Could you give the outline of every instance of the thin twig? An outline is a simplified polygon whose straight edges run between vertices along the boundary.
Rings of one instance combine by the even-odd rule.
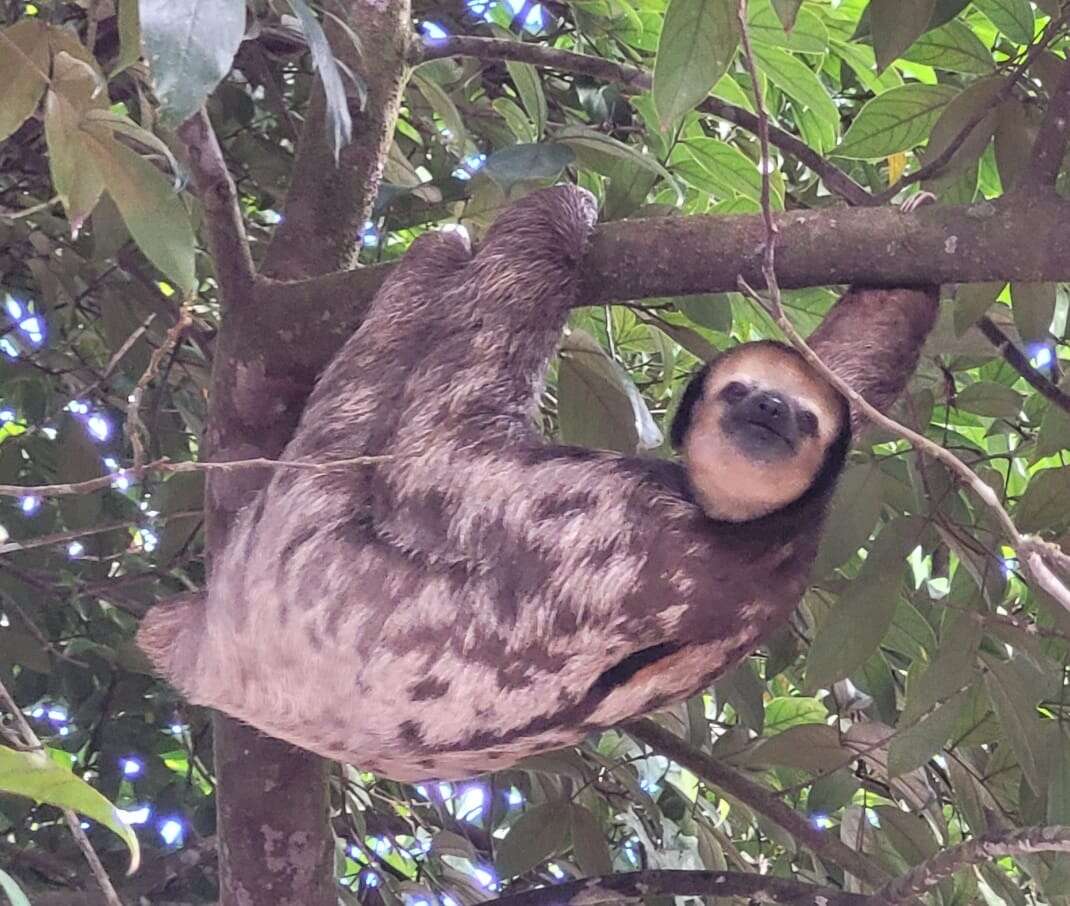
[[[371,465],[397,458],[391,455],[376,455],[318,462],[303,460],[274,460],[266,458],[258,458],[221,462],[199,462],[187,461],[173,462],[166,458],[155,460],[136,468],[123,469],[100,477],[79,482],[32,486],[0,485],[0,495],[19,498],[69,496],[89,494],[108,487],[121,478],[135,480],[148,473],[166,474],[200,472],[229,472],[251,468],[289,468],[318,472],[329,472],[342,471],[357,466]]]
[[[1048,566],[1047,560],[1070,572],[1070,558],[1054,545],[1037,537],[1021,533],[993,490],[954,454],[876,409],[857,391],[823,362],[800,335],[784,312],[775,270],[776,225],[769,202],[770,169],[768,162],[768,145],[759,129],[759,137],[762,144],[762,196],[763,220],[766,226],[762,271],[768,296],[765,300],[740,276],[739,288],[756,301],[774,319],[789,341],[817,371],[848,399],[862,416],[893,434],[910,441],[916,450],[942,463],[992,511],[1015,550],[1027,574],[1066,610],[1070,613],[1070,591]],[[745,0],[739,0],[744,61],[752,77],[758,118],[766,121],[767,116],[747,35]]]
[[[896,880],[884,886],[870,900],[871,906],[896,906],[913,901],[965,867],[1007,857],[1016,857],[1036,853],[1059,852],[1070,853],[1070,826],[1034,826],[1006,833],[986,834],[955,846],[943,850]]]
[[[109,906],[124,906],[99,858],[81,825],[78,815],[72,809],[62,809],[64,816],[72,835],[87,861],[94,876],[102,891]],[[27,748],[39,753],[45,758],[42,744],[16,702],[4,684],[0,680],[0,701],[10,713]],[[131,867],[131,873],[137,869],[136,861]]]
[[[977,323],[978,329],[985,337],[1000,353],[1008,364],[1028,383],[1040,394],[1065,411],[1070,414],[1070,396],[1047,378],[1032,365],[1026,355],[1014,344],[1009,336],[988,316],[982,316]]]
[[[94,526],[90,528],[54,533],[21,541],[0,544],[0,555],[23,552],[29,550],[66,543],[84,538],[119,530],[137,527],[144,524],[144,520],[127,520]],[[187,518],[204,515],[202,510],[189,510],[162,515],[154,518],[154,522],[166,522],[181,518]]]
[[[147,434],[147,429],[140,417],[140,406],[145,389],[158,373],[163,359],[176,347],[185,331],[192,323],[191,300],[187,299],[180,308],[178,320],[168,331],[164,341],[152,354],[148,365],[129,398],[126,430],[133,449],[133,464],[134,470],[142,469],[145,454],[143,436]]]

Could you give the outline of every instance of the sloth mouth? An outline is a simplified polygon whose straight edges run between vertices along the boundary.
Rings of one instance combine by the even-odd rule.
[[[757,420],[747,420],[746,424],[752,429],[756,429],[756,433],[758,437],[764,440],[775,440],[781,442],[789,448],[794,450],[794,444],[790,438],[780,431],[763,421]]]

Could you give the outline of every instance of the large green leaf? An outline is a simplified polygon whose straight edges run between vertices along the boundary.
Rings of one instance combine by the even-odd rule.
[[[1012,308],[1015,324],[1023,340],[1030,341],[1044,340],[1048,337],[1057,302],[1056,284],[1052,283],[1011,283]]]
[[[735,193],[756,201],[761,199],[762,181],[757,163],[736,147],[718,139],[703,136],[688,139],[683,146],[707,173],[713,182],[720,190],[717,194],[723,198],[731,198]],[[772,199],[775,208],[783,208],[783,180],[776,175],[771,181]]]
[[[661,443],[661,435],[634,383],[617,363],[608,357],[594,338],[580,330],[573,330],[562,344],[558,383],[559,404],[558,409],[561,438],[565,442],[629,453],[641,448],[652,449]]]
[[[871,0],[869,9],[873,43],[879,70],[884,70],[912,45],[917,38],[928,28],[935,9],[935,0]]]
[[[797,10],[798,15],[792,27],[785,27],[779,11],[767,0],[752,0],[748,5],[748,28],[750,37],[754,42],[772,45],[803,53],[819,54],[827,51],[829,42],[829,32],[819,17],[807,9]]]
[[[923,523],[916,517],[899,518],[885,526],[878,537],[859,575],[842,595],[834,610],[822,623],[811,646],[806,667],[805,690],[811,693],[849,674],[864,663],[875,650],[891,624],[895,614],[903,576],[904,558],[919,541]]]
[[[1023,398],[1016,390],[998,383],[987,381],[979,381],[965,387],[957,396],[955,401],[958,408],[983,416],[1010,419],[1018,418],[1023,405]]]
[[[556,178],[573,160],[576,152],[564,144],[550,143],[525,143],[511,146],[494,153],[487,160],[483,169],[493,180],[506,190],[518,183],[530,180],[547,180]]]
[[[975,0],[974,5],[1002,31],[1011,40],[1020,44],[1025,44],[1032,41],[1034,34],[1034,15],[1029,0]]]
[[[663,129],[670,127],[703,100],[729,67],[740,41],[735,0],[670,0],[659,40],[653,80],[653,99]]]
[[[992,54],[968,26],[956,19],[942,26],[924,34],[901,55],[904,59],[948,71],[972,74],[988,74],[994,69]]]
[[[790,54],[775,47],[757,46],[755,53],[760,69],[778,88],[804,109],[814,114],[827,128],[827,138],[820,150],[832,147],[838,137],[840,116],[837,108],[816,74],[803,62]]]
[[[564,849],[568,839],[571,815],[571,807],[565,802],[549,802],[530,808],[521,815],[498,846],[495,856],[496,867],[501,878],[510,878],[522,874]]]
[[[847,131],[840,146],[835,151],[836,156],[860,159],[878,159],[902,151],[910,150],[925,140],[941,112],[958,92],[950,86],[913,83],[896,88],[874,98],[864,105]]]
[[[229,71],[244,34],[245,24],[245,3],[240,0],[140,0],[139,11],[141,34],[152,72],[154,88],[164,117],[174,124],[181,123],[197,111]]]
[[[196,284],[194,237],[188,214],[172,183],[145,158],[115,140],[99,126],[85,132],[91,139],[86,143],[93,160],[131,235],[148,258],[183,291],[191,291]]]
[[[924,156],[926,162],[931,161],[951,148],[952,144],[958,142],[958,146],[940,172],[943,178],[963,170],[976,162],[985,150],[995,131],[997,119],[997,106],[994,102],[995,96],[1003,87],[1003,80],[994,76],[975,81],[957,96],[944,108],[932,129]],[[960,141],[959,137],[971,124],[975,124],[964,139]]]
[[[138,840],[132,828],[122,821],[117,809],[93,787],[40,751],[17,751],[0,745],[0,790],[66,809],[71,809],[105,826],[121,837],[131,853],[131,872],[135,871],[140,861]]]
[[[88,113],[106,102],[107,95],[102,92],[95,95],[96,79],[93,70],[63,51],[54,57],[52,85],[47,93],[45,112],[45,132],[49,153],[50,170],[54,186],[66,211],[72,235],[76,237],[104,190],[103,180],[86,147],[88,138],[80,127]]]
[[[0,30],[0,141],[4,140],[23,124],[36,110],[47,85],[49,68],[48,27],[38,19],[24,19],[5,29]]]
[[[522,103],[533,124],[536,138],[541,140],[548,116],[548,106],[538,70],[531,64],[509,61],[507,68]]]

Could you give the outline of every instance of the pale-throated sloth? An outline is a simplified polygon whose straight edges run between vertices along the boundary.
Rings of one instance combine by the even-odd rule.
[[[454,778],[509,766],[525,755],[576,743],[585,735],[690,696],[743,657],[789,616],[801,596],[818,544],[827,503],[852,436],[847,403],[788,347],[768,342],[742,345],[709,364],[687,390],[673,432],[688,466],[546,443],[531,423],[547,366],[576,295],[578,265],[597,213],[591,195],[574,187],[557,187],[528,196],[499,217],[476,256],[456,231],[418,238],[376,298],[366,320],[323,373],[283,459],[333,460],[384,454],[388,460],[332,473],[281,469],[240,517],[211,577],[207,605],[157,607],[143,624],[138,640],[160,671],[193,702],[211,706],[306,749],[397,779]],[[876,406],[887,408],[911,375],[938,304],[933,291],[867,290],[844,295],[811,339],[815,349]]]

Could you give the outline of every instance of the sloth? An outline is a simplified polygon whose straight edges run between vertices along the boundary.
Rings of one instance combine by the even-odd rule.
[[[193,703],[210,706],[302,748],[397,780],[456,779],[510,766],[526,756],[578,743],[587,735],[683,700],[738,662],[787,620],[803,593],[821,536],[825,511],[859,420],[842,397],[791,348],[768,340],[740,345],[706,365],[686,388],[670,432],[683,464],[548,443],[532,424],[548,365],[578,294],[580,260],[597,215],[594,198],[577,187],[558,186],[528,195],[499,216],[476,255],[461,232],[441,231],[418,238],[378,294],[365,321],[322,374],[282,459],[322,461],[382,457],[338,470],[280,469],[240,516],[211,574],[207,599],[155,606],[143,623],[137,640],[159,672]],[[935,317],[939,297],[933,289],[849,289],[809,340],[820,355],[878,409],[886,409],[904,388]]]

